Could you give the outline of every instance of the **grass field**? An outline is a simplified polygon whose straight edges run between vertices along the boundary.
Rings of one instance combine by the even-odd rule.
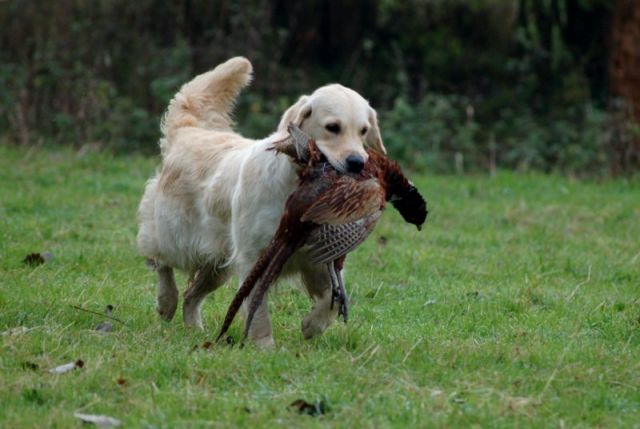
[[[582,182],[550,176],[501,173],[494,177],[415,176],[414,181],[429,200],[431,212],[424,231],[418,232],[390,209],[368,241],[348,258],[347,285],[352,301],[350,324],[335,323],[322,337],[305,342],[300,333],[300,323],[311,304],[299,290],[285,283],[270,296],[277,348],[269,351],[227,346],[193,347],[213,339],[236,284],[214,294],[204,305],[205,332],[184,329],[179,311],[173,323],[161,323],[154,310],[155,276],[135,252],[136,208],[145,181],[155,168],[156,159],[90,154],[82,156],[70,151],[27,151],[0,146],[0,424],[2,428],[81,427],[73,412],[108,415],[122,420],[125,427],[474,427],[640,427],[640,181]],[[112,333],[96,332],[95,327],[106,318],[78,310],[73,305],[101,313],[109,303],[126,325],[114,322]],[[297,399],[326,402],[327,412],[319,416],[301,415],[287,407]],[[21,262],[28,253],[50,251],[54,258],[36,267]],[[85,367],[63,374],[50,374],[48,369],[81,358]],[[242,330],[237,322],[230,333],[238,339]]]

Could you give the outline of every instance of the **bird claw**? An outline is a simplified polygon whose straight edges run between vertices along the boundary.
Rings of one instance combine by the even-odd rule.
[[[334,303],[337,301],[339,305],[338,310],[338,316],[341,316],[346,324],[348,320],[348,300],[345,292],[343,288],[335,287],[332,291],[331,305],[330,307],[333,311]]]
[[[328,264],[328,267],[331,278],[332,294],[331,298],[330,309],[333,310],[335,301],[337,301],[339,305],[338,310],[338,316],[342,316],[345,323],[347,323],[348,317],[348,300],[341,277],[336,273],[335,268],[332,261],[332,263]]]

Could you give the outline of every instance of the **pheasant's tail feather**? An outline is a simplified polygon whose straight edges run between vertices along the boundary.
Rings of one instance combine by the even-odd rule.
[[[280,274],[285,264],[289,258],[295,251],[297,247],[291,244],[287,244],[280,247],[264,272],[258,284],[249,307],[244,334],[245,338],[248,336],[252,321],[258,308],[262,302],[267,291]]]
[[[228,330],[232,322],[244,301],[250,294],[257,282],[269,268],[269,264],[274,260],[280,249],[281,243],[274,238],[253,267],[251,271],[244,281],[234,297],[228,308],[223,324],[215,341],[219,341]]]

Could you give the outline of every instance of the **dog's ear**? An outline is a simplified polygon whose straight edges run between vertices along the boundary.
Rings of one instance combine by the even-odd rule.
[[[301,96],[295,104],[285,111],[278,126],[278,131],[287,132],[287,127],[292,123],[297,126],[300,127],[306,118],[307,118],[312,114],[312,109],[309,96]]]
[[[376,112],[373,108],[369,107],[369,115],[370,129],[366,137],[365,141],[367,145],[373,148],[383,154],[386,154],[387,152],[382,140],[377,118]]]

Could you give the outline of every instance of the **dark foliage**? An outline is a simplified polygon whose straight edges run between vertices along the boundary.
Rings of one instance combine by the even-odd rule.
[[[156,151],[159,118],[168,101],[183,82],[233,55],[250,57],[257,72],[253,87],[241,98],[237,118],[243,132],[256,137],[272,131],[281,112],[300,95],[328,82],[338,81],[363,93],[379,111],[388,148],[394,156],[416,168],[443,170],[491,170],[497,167],[550,170],[581,174],[606,173],[639,135],[621,108],[611,112],[608,84],[608,46],[613,0],[505,0],[435,1],[357,0],[350,2],[315,0],[301,2],[254,0],[226,1],[183,0],[172,2],[153,0],[128,1],[116,0],[35,2],[27,0],[0,1],[0,130],[5,140],[25,144],[56,142],[77,145],[96,143],[121,151]]]

